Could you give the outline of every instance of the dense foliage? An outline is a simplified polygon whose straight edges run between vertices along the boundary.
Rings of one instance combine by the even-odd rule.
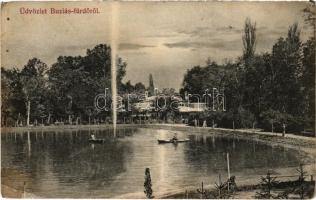
[[[279,38],[273,46],[271,53],[255,54],[255,26],[247,19],[245,25],[244,34],[242,38],[244,46],[244,55],[235,62],[229,62],[221,65],[208,60],[205,66],[196,66],[189,70],[185,74],[183,83],[182,94],[186,91],[191,94],[196,94],[203,95],[206,89],[211,89],[214,87],[220,88],[225,91],[227,112],[212,112],[204,113],[203,119],[207,120],[208,125],[212,125],[214,119],[218,126],[232,128],[233,124],[237,128],[247,128],[258,127],[263,128],[268,131],[279,131],[296,132],[304,129],[314,129],[315,125],[315,38],[311,38],[303,44],[300,38],[300,33],[297,23],[290,26],[286,38]],[[192,118],[197,117],[201,119],[201,115]]]
[[[290,25],[286,39],[280,37],[273,46],[270,52],[258,54],[255,52],[256,42],[256,25],[247,19],[245,23],[244,32],[241,38],[244,45],[243,54],[236,61],[219,64],[208,59],[205,66],[195,66],[187,71],[183,80],[183,87],[179,90],[184,100],[187,93],[203,95],[208,88],[210,94],[213,87],[218,88],[226,94],[226,112],[210,111],[194,116],[189,116],[190,120],[198,119],[202,125],[205,119],[208,126],[215,126],[230,128],[244,128],[259,127],[269,131],[276,131],[297,132],[306,129],[314,129],[315,125],[315,37],[311,38],[305,42],[301,41],[299,28],[297,24]],[[92,49],[88,49],[85,56],[59,56],[55,63],[50,67],[37,58],[32,59],[21,69],[15,68],[11,69],[1,68],[1,110],[2,118],[1,125],[8,126],[28,125],[40,121],[40,123],[49,124],[61,121],[71,124],[87,122],[91,120],[103,120],[111,115],[111,47],[101,43]],[[149,88],[140,82],[132,85],[130,81],[123,83],[127,65],[121,58],[117,58],[117,77],[118,93],[125,98],[127,93],[143,93],[147,90],[150,96],[155,94],[153,75],[149,74]],[[107,101],[106,110],[100,111],[94,105],[96,95],[106,93]],[[164,109],[160,114],[160,119],[179,118],[179,113],[169,109]],[[161,92],[169,97],[167,103],[171,104],[171,98],[175,93],[174,89],[168,88]],[[133,113],[125,113],[124,116]]]
[[[80,56],[73,57],[71,56],[62,56],[58,57],[56,62],[48,69],[46,65],[37,58],[32,59],[20,70],[15,68],[11,70],[3,68],[1,70],[2,90],[2,106],[1,110],[3,115],[2,122],[3,125],[16,125],[21,123],[26,124],[25,119],[33,119],[32,123],[36,123],[33,120],[45,119],[44,122],[49,124],[56,121],[63,121],[67,120],[71,124],[74,118],[85,121],[92,115],[97,116],[105,113],[98,113],[94,106],[94,97],[98,94],[104,94],[106,87],[109,93],[108,97],[111,99],[110,95],[111,91],[111,48],[103,43],[94,47],[92,50],[88,49],[84,57]],[[125,74],[126,63],[120,58],[118,58],[117,73],[118,86],[122,88],[127,87],[121,82]]]

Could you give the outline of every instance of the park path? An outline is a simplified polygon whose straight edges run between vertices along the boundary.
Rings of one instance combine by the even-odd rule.
[[[278,133],[266,132],[262,131],[259,129],[234,129],[236,130],[226,128],[222,128],[204,127],[199,127],[189,126],[185,124],[149,124],[155,126],[175,127],[179,127],[186,128],[184,127],[190,128],[194,128],[198,130],[198,129],[215,130],[231,132],[247,133],[254,134],[262,135],[277,136],[282,137],[282,133]],[[316,137],[310,137],[292,134],[293,133],[285,133],[285,138],[290,138],[299,139],[316,142]]]

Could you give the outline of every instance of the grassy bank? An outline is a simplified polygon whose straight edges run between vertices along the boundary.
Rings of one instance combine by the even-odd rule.
[[[96,129],[100,129],[113,128],[113,125],[111,124],[97,124],[95,125],[56,125],[44,126],[40,126],[20,127],[1,127],[1,133],[23,132],[30,131],[54,131],[73,130],[83,130]],[[121,124],[117,126],[121,128],[137,127],[140,125],[134,124]]]
[[[147,128],[164,129],[175,131],[180,131],[189,134],[206,134],[221,137],[225,137],[239,139],[253,140],[257,142],[265,143],[272,146],[281,146],[292,149],[298,150],[303,156],[304,169],[308,175],[314,175],[316,172],[315,167],[316,153],[315,149],[316,139],[314,138],[289,134],[285,134],[284,138],[281,133],[261,132],[260,130],[244,129],[235,129],[237,130],[218,128],[211,128],[191,127],[179,125],[161,124],[156,124],[154,125],[146,125]],[[263,174],[259,175],[256,177],[236,177],[236,181],[239,188],[240,189],[233,194],[233,198],[251,199],[255,198],[255,194],[260,191],[260,179]],[[185,188],[181,191],[175,191],[159,195],[159,198],[200,198],[201,194],[197,192],[197,189],[201,187],[198,182],[196,186]],[[285,182],[290,180],[293,181],[297,180],[298,174],[295,167],[287,167],[289,168],[273,169],[273,174],[281,177],[277,180]],[[216,194],[214,182],[207,184],[207,180],[205,180],[205,187],[210,193]],[[308,182],[310,188],[309,191],[314,191],[315,182]],[[290,187],[284,187],[283,190],[288,190],[293,189]],[[291,198],[296,198],[296,196],[292,194]],[[293,177],[287,177],[287,175],[291,175]],[[305,179],[311,178],[309,176]],[[309,192],[310,196],[311,192]]]
[[[234,129],[214,128],[208,127],[204,128],[200,127],[194,127],[182,125],[164,124],[149,124],[147,125],[143,125],[143,127],[150,128],[171,130],[172,131],[179,131],[190,134],[206,134],[218,136],[222,137],[226,137],[240,139],[254,140],[258,142],[266,143],[272,146],[284,146],[288,148],[292,148],[306,152],[311,157],[315,160],[316,156],[316,150],[315,152],[316,142],[316,138],[295,135],[291,134],[287,134],[283,137],[281,133],[261,132],[260,130],[244,129],[238,129],[232,130]]]
[[[216,187],[210,188],[206,188],[203,195],[196,190],[192,190],[173,194],[160,197],[160,198],[173,199],[201,199],[199,198],[208,199],[217,199],[221,198],[230,199],[255,199],[259,198],[257,193],[262,193],[261,186],[260,184],[253,184],[251,185],[243,185],[239,187],[233,191],[227,192],[227,188],[220,191]],[[277,184],[274,187],[271,191],[272,198],[285,199],[300,199],[300,184],[296,183],[299,181],[285,181]],[[303,183],[305,188],[303,192],[304,194],[304,199],[308,198],[308,199],[314,196],[315,185],[315,181],[304,181]]]

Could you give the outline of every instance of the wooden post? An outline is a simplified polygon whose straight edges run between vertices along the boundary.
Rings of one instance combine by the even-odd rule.
[[[201,195],[201,199],[203,199],[203,195],[204,191],[203,182],[202,182]]]
[[[271,194],[271,178],[269,170],[267,174],[268,186],[268,195],[270,198]]]
[[[221,178],[221,174],[219,174],[219,188],[218,193],[219,191],[219,196],[217,197],[221,198],[221,190],[220,186],[222,185]]]
[[[219,184],[222,184],[221,178],[221,174],[219,172]]]
[[[234,121],[233,119],[233,130],[235,130],[235,126]]]
[[[28,156],[32,155],[31,154],[31,142],[30,135],[30,131],[27,131],[28,147]]]
[[[25,194],[25,190],[26,182],[24,180],[23,185],[23,198],[27,198],[25,197],[26,195]]]
[[[201,188],[202,189],[197,189],[197,192],[201,194],[200,198],[203,199],[203,196],[205,192],[204,189],[203,183],[202,181]]]
[[[47,124],[50,125],[51,112],[50,114],[49,112],[47,120]]]
[[[228,177],[228,183],[227,181],[228,186],[228,190],[229,192],[229,187],[230,173],[230,165],[229,158],[229,154],[227,151],[227,163]]]
[[[30,111],[31,107],[30,109],[31,103],[31,102],[29,99],[27,102],[27,120],[26,125],[29,126],[30,124]]]

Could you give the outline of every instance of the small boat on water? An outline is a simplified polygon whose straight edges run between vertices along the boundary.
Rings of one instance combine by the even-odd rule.
[[[173,139],[165,140],[159,140],[158,138],[158,142],[159,144],[170,143],[179,143],[188,142],[191,140],[189,139],[184,139],[180,140],[176,139],[177,140]]]
[[[103,139],[97,139],[94,134],[92,134],[89,140],[89,143],[103,143],[107,140]]]
[[[89,139],[89,143],[104,143],[105,141],[105,139]]]

